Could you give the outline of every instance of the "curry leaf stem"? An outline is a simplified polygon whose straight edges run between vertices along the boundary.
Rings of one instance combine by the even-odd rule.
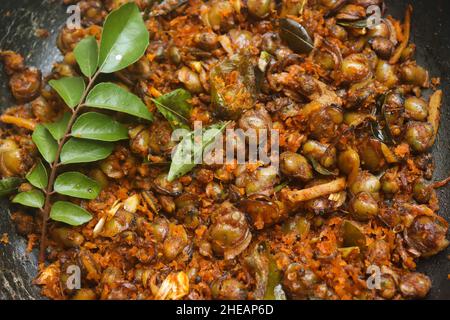
[[[70,136],[71,129],[80,111],[84,105],[85,100],[96,79],[100,73],[99,69],[93,76],[89,78],[89,81],[77,106],[74,108],[64,134],[62,138],[58,142],[58,147],[55,155],[55,159],[51,165],[50,170],[47,187],[45,191],[45,199],[44,206],[42,212],[42,217],[41,236],[40,243],[39,262],[44,264],[45,258],[45,253],[47,245],[47,221],[48,221],[51,208],[51,197],[54,193],[53,189],[53,185],[56,177],[57,171],[61,164],[59,160],[62,149],[65,143]]]

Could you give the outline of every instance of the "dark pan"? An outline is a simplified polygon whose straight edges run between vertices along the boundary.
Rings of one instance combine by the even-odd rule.
[[[446,0],[387,0],[388,13],[400,19],[407,4],[412,3],[414,7],[412,30],[412,40],[417,46],[417,62],[430,70],[432,76],[440,77],[445,96],[442,110],[441,127],[433,152],[436,166],[435,179],[445,178],[450,172],[450,110],[446,105],[450,98],[450,3]],[[55,45],[56,33],[65,22],[68,16],[60,0],[0,0],[0,48],[18,51],[27,58],[27,63],[39,68],[45,73],[50,71],[52,63],[60,57]],[[26,251],[26,240],[17,235],[10,219],[10,205],[5,201],[0,201],[0,234],[9,233],[10,245],[0,245],[0,299],[42,299],[38,288],[31,284],[37,269],[36,251],[29,255]],[[435,256],[419,263],[419,271],[424,272],[431,277],[433,285],[428,299],[450,299],[450,281],[447,277],[450,272],[449,249]],[[440,214],[450,221],[450,186],[438,191],[441,206]],[[0,74],[0,108],[5,108],[13,104],[4,74]],[[34,28],[47,28],[51,35],[45,39],[39,39],[34,34]]]

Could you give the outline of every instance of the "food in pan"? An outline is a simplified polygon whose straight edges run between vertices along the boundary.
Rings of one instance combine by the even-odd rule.
[[[79,6],[82,21],[79,28],[63,27],[56,43],[63,56],[45,76],[14,52],[1,50],[0,54],[15,103],[0,116],[0,152],[1,194],[12,199],[12,217],[18,232],[29,239],[29,249],[40,248],[40,272],[35,280],[45,296],[54,299],[407,299],[424,298],[433,284],[428,276],[416,271],[416,260],[437,254],[448,246],[448,223],[439,214],[439,204],[435,190],[449,181],[432,181],[434,165],[430,151],[437,137],[442,94],[438,80],[414,60],[415,46],[410,40],[412,6],[408,6],[401,21],[389,16],[382,0],[214,0],[118,1],[85,0],[64,2]],[[188,152],[200,145],[202,150],[231,129],[256,132],[252,139],[242,139],[241,147],[263,139],[263,131],[277,137],[279,156],[276,164],[257,161],[195,162]],[[69,285],[79,269],[80,289]],[[185,132],[174,140],[176,130]]]

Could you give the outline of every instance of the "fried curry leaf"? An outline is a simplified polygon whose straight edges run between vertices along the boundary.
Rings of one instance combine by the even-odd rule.
[[[112,153],[114,145],[110,142],[80,139],[78,138],[71,138],[65,144],[62,149],[60,159],[62,164],[85,163],[101,160],[107,157]]]
[[[258,60],[258,70],[260,71],[264,74],[269,66],[272,59],[272,55],[266,51],[262,51]]]
[[[59,201],[54,203],[51,210],[50,214],[50,218],[53,220],[63,222],[70,225],[74,226],[78,226],[83,224],[91,220],[93,216],[89,212],[82,208],[70,202],[64,201]]]
[[[268,249],[266,243],[259,243],[249,250],[248,254],[245,258],[245,263],[249,268],[253,274],[255,281],[254,298],[257,300],[285,300],[285,295],[281,287],[281,283],[282,278],[281,273],[277,266],[276,262]]]
[[[83,138],[87,139],[105,141],[116,141],[126,139],[128,139],[128,132],[126,127],[120,123],[114,120],[110,117],[106,115],[100,113],[94,112],[87,112],[82,115],[77,119],[72,128],[72,136],[79,138]]]
[[[47,187],[48,181],[48,174],[46,169],[41,160],[38,160],[38,161],[32,170],[26,175],[26,179],[34,186],[40,189],[43,189]]]
[[[201,135],[201,142],[194,141],[197,136],[194,131],[184,135],[181,141],[177,146],[172,156],[172,160],[167,180],[172,181],[184,175],[190,171],[202,160],[201,158],[208,147],[214,143],[216,138],[221,134],[228,124],[230,122],[223,123],[215,124],[203,130],[199,135]]]
[[[58,144],[47,129],[42,125],[37,125],[32,135],[32,140],[36,145],[39,151],[43,157],[48,163],[52,163],[55,159],[56,153],[58,148]]]
[[[386,110],[385,105],[388,93],[379,96],[376,103],[376,108],[373,109],[372,115],[376,116],[377,120],[374,119],[370,121],[372,135],[376,138],[382,142],[389,144],[394,144],[395,142],[390,131],[388,123],[386,119]],[[383,128],[380,122],[383,121],[385,124]]]
[[[181,89],[177,89],[156,99],[152,99],[155,103],[158,110],[169,122],[173,129],[180,128],[190,129],[189,125],[188,125],[192,107],[188,101],[188,100],[192,98],[191,94],[187,90]]]
[[[127,67],[138,60],[144,54],[146,49],[149,44],[149,33],[142,18],[140,11],[135,2],[125,4],[108,15],[104,24],[101,39],[99,54],[99,59],[100,71],[104,73],[112,73],[118,71]]]
[[[267,252],[268,258],[268,273],[267,284],[263,300],[278,300],[276,296],[276,287],[280,284],[281,280],[281,273],[277,266],[276,262],[272,256],[268,253]]]
[[[98,195],[101,189],[99,184],[94,180],[78,172],[65,172],[57,177],[56,181],[55,179],[54,189],[57,193],[74,197],[85,199],[95,199]]]
[[[28,191],[17,194],[13,199],[12,202],[35,208],[42,208],[44,204],[45,198],[43,192],[39,190],[30,190],[32,191]]]
[[[224,119],[238,119],[245,110],[251,109],[254,105],[257,92],[255,71],[253,66],[249,57],[241,54],[236,54],[215,65],[210,71],[211,99],[214,111],[217,115]]]
[[[307,31],[302,25],[295,21],[291,19],[286,18],[282,18],[280,21],[280,36],[288,45],[294,52],[302,54],[311,52],[314,47],[313,42],[310,36]]]
[[[336,176],[338,175],[338,171],[336,170],[332,171],[326,168],[319,163],[316,159],[311,156],[307,158],[310,160],[310,161],[315,171],[316,171],[320,174],[326,176]]]
[[[291,181],[285,181],[283,182],[278,185],[274,187],[274,193],[276,193],[280,191],[286,187],[289,183]]]
[[[361,250],[359,247],[355,246],[354,247],[350,247],[338,248],[338,250],[341,254],[343,258],[347,258],[349,256],[354,253],[359,254]]]
[[[390,140],[389,137],[383,129],[378,121],[372,120],[370,121],[371,127],[372,135],[379,140],[383,142],[388,142],[389,144]]]
[[[60,140],[64,135],[68,125],[71,116],[69,112],[65,112],[62,117],[58,121],[51,123],[47,123],[43,124],[47,129],[53,137],[56,140]]]
[[[91,36],[85,38],[78,43],[74,50],[74,54],[77,62],[82,72],[86,77],[90,77],[96,72],[98,65],[98,47],[96,39]]]
[[[362,20],[352,21],[348,21],[342,20],[337,22],[337,24],[346,27],[348,27],[360,29],[365,28],[368,26],[366,18]]]
[[[85,103],[87,106],[94,107],[101,109],[106,109],[125,113],[145,119],[150,120],[154,120],[152,115],[140,98],[117,85],[112,83],[100,83],[94,87],[87,97]]]
[[[343,245],[343,247],[359,247],[362,251],[366,246],[366,239],[364,234],[359,226],[355,223],[351,221],[345,220],[342,227]]]
[[[68,106],[72,109],[79,104],[83,95],[85,88],[85,83],[82,77],[65,77],[57,80],[50,80],[49,85],[55,90]]]
[[[0,180],[0,197],[6,196],[16,191],[17,189],[24,180],[20,178],[16,177],[11,177],[7,178],[4,178]]]

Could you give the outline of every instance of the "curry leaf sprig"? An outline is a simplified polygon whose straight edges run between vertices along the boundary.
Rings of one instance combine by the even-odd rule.
[[[75,226],[88,222],[93,217],[87,210],[69,201],[58,201],[52,204],[52,195],[56,193],[62,195],[83,199],[95,199],[100,191],[100,186],[96,181],[77,171],[68,171],[58,174],[62,166],[70,164],[88,163],[104,159],[112,153],[115,141],[128,139],[127,128],[109,116],[95,111],[83,112],[88,107],[122,112],[151,121],[153,116],[141,99],[116,84],[110,83],[96,83],[97,77],[102,73],[111,73],[124,69],[142,57],[149,43],[149,35],[138,7],[133,3],[127,3],[109,14],[105,21],[99,47],[95,38],[88,37],[79,42],[74,50],[74,54],[81,71],[85,77],[67,77],[49,81],[49,85],[56,91],[71,111],[64,114],[58,122],[39,124],[34,131],[32,139],[47,165],[40,160],[25,177],[34,188],[18,194],[13,198],[13,202],[42,210],[43,219],[41,237],[40,260],[43,261],[46,247],[46,223],[49,218]],[[14,190],[20,182],[19,179],[5,181],[5,189]]]

